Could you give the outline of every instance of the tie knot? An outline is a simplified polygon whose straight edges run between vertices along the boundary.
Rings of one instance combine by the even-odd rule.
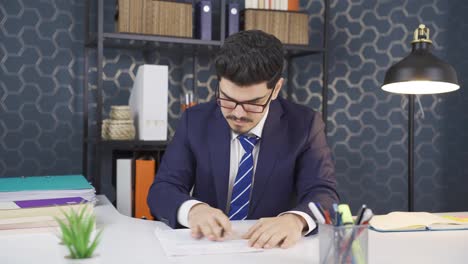
[[[255,136],[250,136],[240,135],[238,138],[242,146],[246,153],[251,153],[254,147],[257,143],[259,138]]]

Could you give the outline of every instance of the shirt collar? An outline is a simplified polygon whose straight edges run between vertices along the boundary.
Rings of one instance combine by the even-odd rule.
[[[269,105],[266,109],[266,113],[265,114],[262,118],[257,125],[248,132],[245,134],[249,134],[257,136],[258,138],[262,138],[261,137],[265,122],[269,112]],[[237,139],[236,138],[240,135],[231,130],[231,140]]]

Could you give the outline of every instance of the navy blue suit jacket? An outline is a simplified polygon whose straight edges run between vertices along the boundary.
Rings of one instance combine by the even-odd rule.
[[[279,97],[271,103],[260,141],[260,150],[256,167],[255,177],[247,219],[257,219],[263,217],[272,217],[289,210],[297,210],[312,215],[307,205],[311,201],[319,202],[329,209],[332,203],[337,202],[336,182],[331,152],[327,145],[324,130],[324,124],[319,114],[305,107],[287,101]],[[231,130],[218,105],[214,101],[187,109],[182,116],[173,139],[167,148],[148,196],[148,204],[153,215],[173,228],[178,228],[177,212],[182,203],[190,199],[197,199],[223,211],[226,209],[230,163],[230,150]],[[189,194],[193,186],[192,198]]]

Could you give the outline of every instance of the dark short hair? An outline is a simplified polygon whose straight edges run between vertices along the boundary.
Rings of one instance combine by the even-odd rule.
[[[215,60],[216,72],[219,80],[223,77],[240,86],[244,86],[257,84],[266,81],[269,89],[273,89],[281,76],[284,62],[283,51],[283,46],[280,40],[275,37],[260,30],[249,30],[236,33],[227,38],[221,48]]]

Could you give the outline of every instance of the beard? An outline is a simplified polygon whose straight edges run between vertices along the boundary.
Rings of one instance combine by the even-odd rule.
[[[249,131],[252,127],[250,126],[242,126],[234,124],[229,124],[233,132],[237,134],[243,134]],[[245,117],[241,117],[239,118],[235,116],[231,115],[226,116],[226,119],[239,122],[242,122],[247,125],[248,124],[253,123],[253,120],[249,118]]]

